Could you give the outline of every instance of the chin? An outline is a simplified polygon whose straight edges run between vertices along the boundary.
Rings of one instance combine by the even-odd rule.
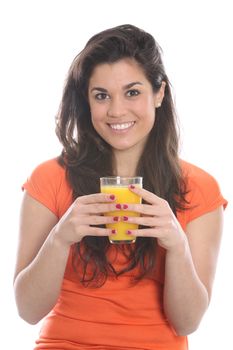
[[[126,151],[132,148],[134,146],[130,145],[111,145],[112,149],[118,151]]]

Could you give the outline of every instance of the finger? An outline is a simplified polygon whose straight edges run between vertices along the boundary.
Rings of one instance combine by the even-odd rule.
[[[122,216],[121,219],[121,221],[129,223],[137,224],[139,225],[151,227],[161,227],[168,226],[168,220],[155,217],[140,217]]]
[[[170,211],[171,210],[167,210],[167,208],[161,207],[157,205],[143,204],[130,204],[126,203],[128,204],[121,205],[121,210],[124,210],[126,213],[127,215],[127,211],[131,211],[139,213],[144,215],[153,216],[160,216],[169,215]]]
[[[161,236],[161,229],[156,227],[156,228],[141,229],[135,230],[129,230],[126,232],[129,236],[146,237],[160,238]]]
[[[129,188],[129,190],[140,196],[142,198],[148,203],[155,204],[160,204],[167,201],[162,198],[149,191],[139,187],[132,185],[130,185]]]
[[[94,194],[92,194],[78,197],[75,201],[75,203],[88,204],[96,203],[113,202],[115,199],[116,198],[114,194],[96,193]]]
[[[90,216],[81,216],[78,218],[77,219],[77,225],[79,225],[79,220],[82,225],[100,225],[114,223],[119,222],[121,218],[118,216],[99,216],[94,215]]]
[[[88,236],[108,236],[116,233],[116,230],[113,229],[103,228],[88,226],[83,226],[80,231],[80,232],[83,237]]]
[[[80,205],[80,203],[76,203],[75,205],[75,209],[77,212],[77,214],[95,214],[108,213],[115,212],[121,210],[121,206],[118,206],[114,203],[99,203],[83,205]]]

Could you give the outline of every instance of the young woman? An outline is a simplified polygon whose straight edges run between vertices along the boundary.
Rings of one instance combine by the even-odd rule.
[[[45,317],[35,349],[65,349],[69,350],[94,349],[104,350],[117,349],[151,350],[158,349],[187,349],[187,335],[196,330],[209,304],[222,232],[223,212],[226,203],[214,178],[203,170],[180,159],[178,155],[178,139],[175,113],[169,82],[161,59],[160,48],[151,35],[133,25],[122,25],[102,32],[92,37],[83,50],[74,60],[69,71],[57,119],[57,134],[63,146],[63,151],[60,157],[45,162],[37,167],[24,185],[25,192],[22,204],[19,245],[14,284],[16,300],[20,316],[29,323],[35,324]],[[115,196],[100,193],[99,182],[101,176],[143,176],[143,189],[135,188],[129,189],[142,197],[143,203],[119,205]],[[137,237],[135,244],[117,245],[110,244],[108,236],[114,233],[104,225],[121,220],[140,224],[139,229],[127,232]],[[107,216],[102,214],[120,209],[125,211],[124,218]],[[126,216],[129,209],[138,212],[138,217]]]

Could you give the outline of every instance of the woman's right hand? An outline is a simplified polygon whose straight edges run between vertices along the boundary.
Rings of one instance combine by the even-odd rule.
[[[84,236],[107,236],[114,234],[114,230],[106,228],[98,227],[98,225],[104,225],[117,222],[120,217],[104,216],[104,213],[118,210],[114,201],[115,197],[112,195],[101,193],[86,195],[77,198],[55,226],[53,230],[54,237],[58,239],[63,245],[68,245],[68,246],[81,241]]]
[[[112,234],[111,229],[103,228],[97,226],[118,221],[110,216],[103,216],[104,213],[117,210],[114,198],[110,195],[101,193],[78,197],[58,222],[57,216],[46,207],[28,194],[25,193],[21,207],[20,224],[20,231],[17,257],[14,281],[16,302],[20,316],[27,322],[34,324],[43,318],[52,308],[55,304],[59,296],[71,245],[81,241],[84,236],[107,236]]]

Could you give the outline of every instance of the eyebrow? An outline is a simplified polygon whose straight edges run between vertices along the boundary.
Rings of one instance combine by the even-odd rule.
[[[124,86],[123,87],[124,90],[129,89],[135,85],[143,85],[143,83],[138,81],[134,82],[132,82]],[[100,87],[93,87],[90,92],[95,91],[93,90],[97,90],[101,92],[106,93],[107,91],[107,89]]]

